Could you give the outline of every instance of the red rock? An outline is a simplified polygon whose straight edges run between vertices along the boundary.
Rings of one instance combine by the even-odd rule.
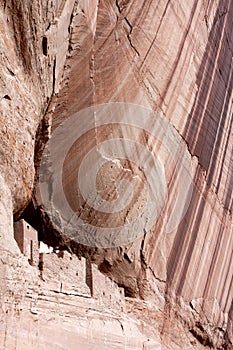
[[[232,112],[233,2],[225,0],[221,1],[142,2],[138,0],[122,1],[58,1],[27,2],[13,0],[2,3],[0,21],[1,34],[0,79],[1,104],[0,127],[0,235],[1,239],[0,284],[0,349],[58,348],[79,349],[232,349],[232,320],[233,276],[232,193],[233,184],[232,167]],[[30,201],[35,181],[34,207],[42,205],[38,193],[38,167],[43,148],[49,136],[53,137],[62,122],[88,107],[111,102],[132,103],[152,109],[155,113],[160,112],[168,132],[173,130],[177,142],[168,157],[162,146],[149,139],[147,133],[136,133],[136,141],[158,153],[165,165],[165,177],[168,190],[167,206],[151,230],[128,245],[109,249],[89,249],[72,242],[63,234],[57,237],[46,220],[38,225],[47,242],[62,246],[88,258],[87,262],[65,252],[63,258],[53,253],[44,256],[43,274],[34,266],[29,266],[26,258],[21,255],[13,236],[13,213],[17,219]],[[185,148],[195,173],[192,200],[182,221],[168,234],[166,230],[177,197],[176,172],[183,166],[182,159],[176,162],[180,149],[177,145]],[[64,183],[71,199],[76,197],[72,182],[71,160],[78,148],[80,158],[109,137],[123,138],[134,134],[117,126],[105,128],[96,126],[96,118],[93,113],[93,129],[75,144],[66,164]],[[123,169],[124,176],[135,176],[146,183],[141,171],[124,161],[111,160],[97,175],[97,187],[103,197],[112,200],[116,198],[118,173]],[[102,227],[107,219],[94,214],[90,207],[84,206],[83,218]],[[140,216],[136,210],[125,212],[118,217],[119,223]],[[146,195],[140,188],[140,194],[134,202],[140,208],[145,202]],[[94,162],[87,164],[87,181],[92,174]],[[110,197],[103,190],[110,174]],[[33,221],[36,215],[33,211],[27,218]],[[85,113],[80,121],[85,127]],[[61,151],[65,143],[64,138],[60,144]],[[98,265],[98,269],[91,263],[91,259]],[[124,288],[126,299],[121,295]]]

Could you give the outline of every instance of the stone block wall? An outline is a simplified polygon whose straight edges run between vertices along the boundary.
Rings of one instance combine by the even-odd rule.
[[[20,249],[21,253],[27,257],[30,264],[37,267],[40,272],[40,276],[50,289],[56,292],[71,295],[80,295],[96,299],[99,304],[104,304],[109,306],[114,305],[118,310],[123,310],[125,306],[124,289],[117,286],[118,285],[99,271],[96,265],[84,258],[79,259],[76,255],[71,254],[66,251],[53,250],[53,248],[48,246],[42,242],[38,242],[38,236],[37,231],[24,220],[15,222],[14,227],[15,231],[14,235]]]
[[[20,220],[14,223],[14,237],[17,243],[22,254],[23,254],[27,257],[30,264],[36,266],[38,266],[39,260],[39,250],[38,235],[36,230],[25,221],[24,220]]]

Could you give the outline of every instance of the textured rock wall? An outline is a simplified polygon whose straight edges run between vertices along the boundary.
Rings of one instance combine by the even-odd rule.
[[[133,349],[155,349],[159,342],[164,349],[186,349],[207,347],[217,349],[232,348],[232,300],[233,294],[232,277],[233,273],[232,254],[233,247],[232,214],[233,161],[232,156],[232,108],[233,4],[231,0],[215,1],[108,1],[49,1],[28,3],[14,0],[1,2],[1,91],[1,126],[0,233],[3,250],[1,272],[1,297],[9,307],[9,316],[3,307],[1,328],[6,334],[1,346],[4,349],[16,348],[21,349],[33,344],[43,344],[52,349],[54,345],[46,344],[46,334],[60,325],[62,335],[59,341],[62,348],[64,330],[71,326],[70,349],[75,348],[75,323],[80,316],[75,314],[67,326],[61,326],[67,312],[67,303],[83,315],[89,306],[81,301],[58,293],[45,298],[38,317],[29,312],[27,292],[33,288],[33,301],[49,291],[49,287],[44,284],[41,293],[37,287],[37,277],[32,281],[37,272],[14,257],[13,250],[19,252],[13,240],[12,214],[23,210],[31,196],[34,178],[34,152],[36,139],[36,164],[50,124],[53,130],[63,121],[84,108],[94,104],[112,102],[130,102],[150,107],[156,111],[161,111],[176,129],[186,143],[195,165],[195,183],[193,197],[185,218],[172,234],[165,234],[165,223],[162,217],[149,235],[128,246],[109,250],[99,250],[89,252],[101,271],[110,277],[124,288],[127,296],[144,298],[145,302],[128,299],[126,313],[119,314],[119,320],[131,315],[142,322],[134,335],[140,339],[138,344],[124,345],[124,330],[118,329],[112,314],[105,314],[102,309],[90,317],[94,334],[102,325],[102,316],[107,329],[99,339],[95,349],[105,349],[101,339],[112,334],[107,324],[111,321],[119,347],[126,346]],[[18,330],[12,339],[9,335],[15,323],[17,314],[32,338],[23,345]],[[87,323],[79,321],[83,333],[79,336],[81,349],[89,336],[86,332]],[[43,319],[47,308],[53,315],[50,328],[46,328]],[[148,327],[148,337],[154,339],[145,344],[145,333],[140,327]],[[30,284],[20,277],[21,271],[27,271]],[[72,247],[77,251],[87,253],[79,247]],[[42,324],[37,328],[33,326],[36,322]],[[102,139],[97,133],[97,143]],[[95,299],[93,309],[98,308]]]
[[[52,84],[53,78],[52,71],[53,60],[46,61],[42,51],[42,35],[52,18],[52,15],[43,3],[31,3],[30,6],[25,2],[11,1],[1,1],[1,66],[0,70],[1,92],[1,127],[0,131],[1,139],[1,160],[0,164],[1,174],[1,204],[10,210],[5,214],[1,211],[2,221],[7,229],[2,228],[0,233],[1,237],[1,245],[4,245],[4,241],[8,235],[12,235],[12,212],[22,211],[30,198],[33,186],[34,176],[34,151],[37,128],[46,108],[46,104],[51,96],[52,92]],[[10,218],[5,218],[6,214]]]

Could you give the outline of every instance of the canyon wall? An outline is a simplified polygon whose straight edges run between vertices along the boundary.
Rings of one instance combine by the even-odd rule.
[[[232,190],[233,186],[232,123],[233,2],[229,0],[217,1],[193,1],[83,0],[31,1],[1,0],[1,64],[0,71],[1,93],[0,204],[1,294],[0,349],[54,349],[106,349],[231,349],[233,342],[233,279]],[[190,166],[193,170],[193,187],[192,196],[180,223],[167,234],[167,226],[173,206],[181,205],[186,194],[185,178],[181,179],[179,188],[174,174],[177,170],[175,150],[170,149],[164,163],[168,202],[152,228],[127,244],[115,247],[86,247],[58,232],[47,216],[40,194],[39,175],[43,149],[47,140],[55,135],[61,124],[66,125],[75,116],[75,125],[85,125],[86,108],[101,104],[117,107],[132,104],[153,112],[155,116],[160,115],[165,131],[171,129],[179,143],[186,151]],[[22,214],[39,232],[39,238],[61,251],[65,248],[71,254],[60,258],[60,267],[64,268],[65,258],[81,269],[82,258],[94,269],[93,289],[102,291],[93,295],[81,279],[71,277],[72,282],[85,286],[85,293],[60,289],[60,279],[57,285],[58,272],[53,270],[44,279],[36,266],[29,266],[27,259],[22,255],[14,239],[13,216],[17,221]],[[82,158],[94,147],[113,136],[117,138],[131,134],[116,125],[98,126],[93,112],[93,127],[75,145],[70,154],[71,161],[78,148]],[[110,176],[117,180],[116,172],[121,168],[143,179],[141,172],[128,165],[109,162],[98,175],[97,184],[102,191]],[[74,193],[71,162],[64,162],[65,175],[64,184],[71,204]],[[136,135],[136,140],[145,145],[149,132]],[[108,296],[116,293],[122,302],[109,302],[110,296],[103,297],[103,290]],[[91,175],[95,164],[87,164]],[[143,193],[136,203],[144,204]],[[100,218],[100,228],[107,222]],[[87,217],[91,217],[92,211],[87,208]],[[126,213],[118,217],[124,221]]]

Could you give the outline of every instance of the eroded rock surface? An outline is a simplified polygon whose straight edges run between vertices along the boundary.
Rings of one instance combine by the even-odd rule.
[[[0,198],[1,296],[1,349],[56,348],[105,349],[231,349],[232,345],[233,251],[232,201],[233,175],[232,142],[232,110],[233,4],[231,0],[215,1],[161,1],[65,0],[32,2],[12,1],[1,1],[1,65],[0,70],[1,116]],[[195,171],[193,196],[184,219],[170,234],[166,234],[166,218],[162,215],[150,232],[131,244],[113,249],[89,249],[81,247],[63,236],[55,235],[48,224],[39,225],[44,240],[70,249],[96,263],[100,271],[95,270],[94,288],[101,284],[102,273],[108,278],[105,287],[107,296],[112,293],[110,278],[116,289],[123,288],[126,296],[123,309],[97,293],[77,293],[73,293],[83,284],[71,289],[69,276],[62,291],[57,270],[48,271],[43,281],[36,267],[30,267],[21,255],[13,237],[13,215],[23,211],[32,195],[35,173],[38,169],[42,149],[48,137],[54,133],[60,124],[88,106],[111,102],[125,102],[144,106],[160,113],[176,130],[187,147]],[[86,146],[98,145],[113,132],[95,127],[94,133],[86,136]],[[171,207],[176,194],[176,182],[170,169],[169,188]],[[108,177],[111,168],[105,167],[100,175],[99,189],[103,192],[101,180]],[[40,199],[34,195],[34,207],[39,211]],[[168,158],[164,168],[169,168],[172,162]],[[117,130],[115,135],[119,136],[121,131]]]

